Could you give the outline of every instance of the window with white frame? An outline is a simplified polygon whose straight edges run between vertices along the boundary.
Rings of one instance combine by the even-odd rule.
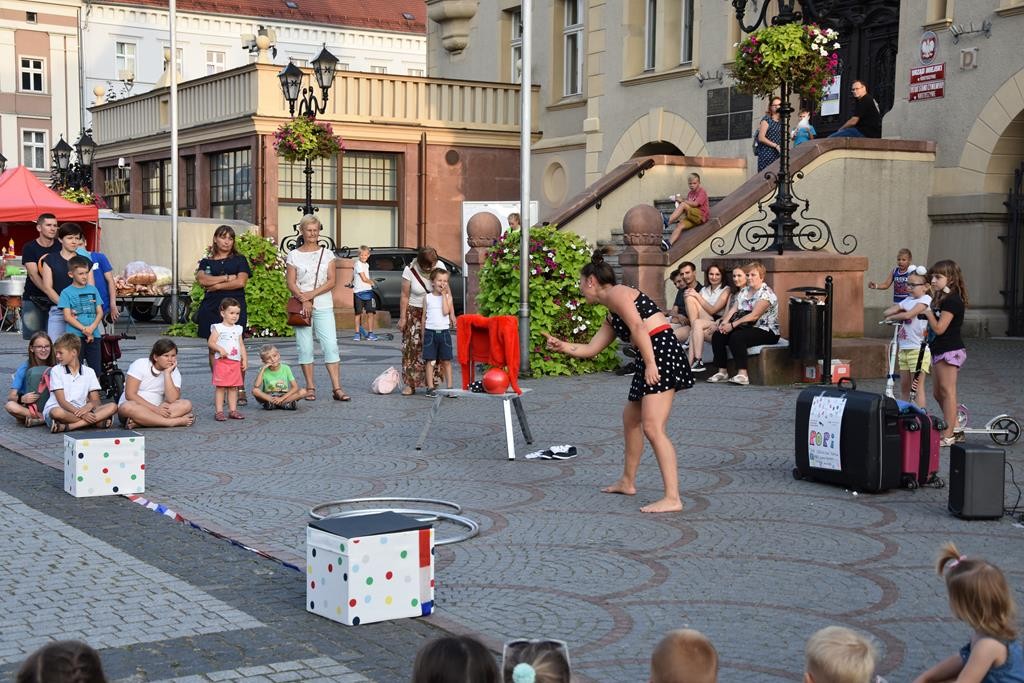
[[[184,79],[184,71],[183,64],[184,66],[183,48],[179,47],[176,50],[176,58],[175,63],[176,73],[180,74]]]
[[[43,171],[47,170],[47,132],[42,130],[22,130],[22,155],[23,165],[32,170],[39,171]]]
[[[136,51],[136,44],[127,42],[116,42],[115,47],[115,71],[118,79],[124,79],[130,74],[133,79],[137,74]]]
[[[424,76],[424,70],[416,68],[408,68],[408,75],[415,77],[420,77]]]
[[[691,64],[693,61],[694,43],[694,0],[682,0],[680,48],[680,64]]]
[[[44,60],[40,58],[28,57],[20,57],[20,67],[21,91],[26,92],[36,92],[41,93],[45,91],[44,78]]]
[[[206,63],[207,75],[215,74],[225,71],[226,67],[226,53],[222,51],[211,50],[207,50],[206,55]]]
[[[510,46],[511,57],[510,70],[510,78],[512,83],[520,83],[522,78],[522,46],[523,34],[522,13],[521,9],[515,9],[510,12],[511,25]]]
[[[563,47],[563,61],[564,65],[563,82],[563,96],[578,95],[582,93],[583,53],[583,0],[564,0]]]
[[[370,65],[370,73],[387,74],[387,67],[380,65]]]
[[[657,27],[657,0],[646,0],[645,5],[644,48],[644,70],[649,71],[654,70],[656,65],[657,51],[656,39]]]

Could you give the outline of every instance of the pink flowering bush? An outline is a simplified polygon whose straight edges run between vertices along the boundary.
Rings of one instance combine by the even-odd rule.
[[[792,92],[799,94],[812,108],[819,102],[837,74],[839,63],[839,51],[838,33],[831,29],[823,29],[816,25],[795,23],[761,28],[736,45],[735,57],[731,73],[741,91],[768,98],[777,92],[782,81],[787,81]]]
[[[340,136],[335,135],[331,124],[319,122],[306,116],[301,116],[280,126],[274,134],[274,146],[279,156],[290,162],[330,158],[344,150],[344,144]]]
[[[551,226],[531,227],[529,251],[530,363],[532,376],[572,375],[613,369],[619,364],[612,348],[606,349],[593,359],[578,359],[546,350],[543,331],[574,343],[587,343],[599,328],[607,311],[603,306],[590,305],[585,302],[579,287],[580,268],[590,261],[591,251],[584,239],[572,232],[558,230]],[[500,315],[518,315],[520,296],[520,254],[521,232],[517,230],[505,232],[489,251],[479,274],[480,288],[477,303],[481,314],[489,316]]]

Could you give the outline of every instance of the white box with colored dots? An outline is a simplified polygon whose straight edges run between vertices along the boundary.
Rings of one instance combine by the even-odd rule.
[[[347,625],[356,625],[400,618],[430,615],[434,606],[434,530],[431,524],[395,512],[384,512],[344,518],[328,518],[312,522],[307,527],[307,572],[306,605],[307,611]]]
[[[77,431],[64,435],[64,488],[67,493],[79,497],[143,493],[145,486],[145,437],[133,431],[113,430]]]

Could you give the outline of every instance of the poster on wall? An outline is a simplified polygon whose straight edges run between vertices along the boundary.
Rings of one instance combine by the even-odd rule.
[[[821,103],[820,116],[831,116],[839,114],[840,110],[841,76],[837,75],[832,83],[828,88],[825,93]]]
[[[502,235],[508,228],[508,215],[512,213],[520,213],[520,202],[516,201],[463,201],[462,206],[462,242],[463,250],[461,266],[465,272],[466,267],[465,254],[469,252],[467,225],[470,218],[478,212],[486,211],[495,215],[500,220]],[[537,201],[530,201],[530,208],[531,224],[537,224],[539,217],[539,206]]]
[[[818,396],[813,399],[810,410],[808,426],[808,446],[809,464],[811,468],[834,470],[841,470],[840,447],[840,440],[842,420],[846,404],[846,397]]]

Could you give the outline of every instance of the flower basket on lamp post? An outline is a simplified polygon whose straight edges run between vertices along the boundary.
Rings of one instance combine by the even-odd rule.
[[[316,121],[312,116],[302,115],[280,126],[274,134],[274,146],[279,156],[289,162],[304,161],[305,189],[305,204],[300,210],[303,216],[313,215],[316,210],[312,204],[312,178],[313,172],[312,161],[319,159],[330,159],[344,152],[344,144],[341,137],[334,134],[331,124]],[[282,242],[282,248],[291,249],[298,245],[298,234],[296,229],[296,234],[286,237]],[[329,244],[333,248],[330,238],[326,238]]]
[[[765,98],[781,97],[781,106],[779,111],[783,133],[780,148],[778,173],[768,172],[764,176],[775,181],[774,194],[758,203],[759,215],[741,225],[734,236],[732,245],[726,248],[726,240],[719,237],[712,240],[711,251],[724,255],[739,247],[751,251],[776,250],[780,255],[786,250],[821,250],[831,243],[838,253],[850,254],[856,247],[856,239],[849,234],[842,238],[842,247],[834,240],[830,226],[825,221],[806,215],[811,203],[793,193],[793,177],[789,172],[791,94],[797,94],[812,108],[818,104],[834,81],[839,68],[839,37],[836,31],[813,24],[803,24],[791,10],[782,21],[754,30],[742,41],[736,44],[736,53],[730,72],[739,90]],[[808,222],[802,228],[792,216],[800,206],[797,201],[804,204],[800,216]],[[768,222],[764,204],[771,199],[768,207],[775,216]]]

